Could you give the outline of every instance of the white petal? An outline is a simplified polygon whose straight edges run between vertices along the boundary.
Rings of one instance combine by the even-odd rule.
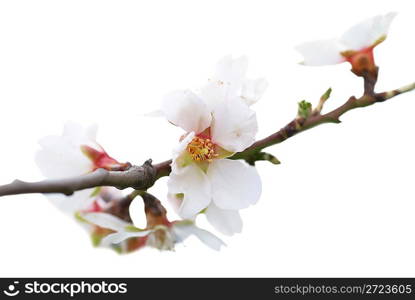
[[[210,80],[205,86],[201,88],[200,92],[200,96],[208,106],[212,112],[216,106],[222,103],[231,97],[234,97],[238,95],[238,91],[234,87],[229,84],[231,83],[226,83],[222,81],[214,80]]]
[[[80,145],[88,145],[97,149],[100,148],[95,141],[97,130],[97,126],[94,125],[87,128],[85,128],[78,124],[71,122],[67,122],[64,127],[63,134],[60,136],[49,136],[44,138],[39,141],[41,148],[36,154],[35,160],[42,173],[46,177],[54,179],[73,176],[81,175],[91,171],[93,167],[92,162],[81,152]]]
[[[98,129],[98,125],[96,124],[94,124],[87,127],[86,132],[86,137],[91,141],[96,141]]]
[[[83,213],[81,216],[87,221],[100,227],[110,229],[116,231],[124,231],[126,226],[131,226],[131,224],[120,219],[108,213],[93,212],[91,213]]]
[[[212,110],[219,104],[227,100],[227,99],[240,96],[242,87],[245,80],[245,76],[248,65],[248,61],[245,56],[235,59],[233,59],[231,55],[223,57],[217,64],[215,75],[209,79],[209,83],[201,89],[200,95]]]
[[[196,165],[192,163],[176,171],[173,170],[169,176],[168,185],[169,194],[184,194],[183,199],[178,212],[182,218],[190,218],[194,216],[202,210],[207,207],[211,200],[211,191],[208,179],[205,173]]]
[[[217,237],[213,234],[205,230],[199,228],[193,224],[187,224],[175,223],[172,228],[175,235],[176,241],[178,243],[182,242],[186,239],[191,235],[195,235],[199,240],[209,247],[215,250],[220,250],[221,246],[225,246],[224,242]]]
[[[67,137],[50,136],[43,139],[39,142],[42,147],[36,154],[35,161],[43,175],[48,178],[55,179],[81,175],[91,171],[93,167],[92,162],[82,153],[80,148],[81,144],[76,143]]]
[[[211,118],[211,113],[207,106],[202,99],[192,92],[187,90],[182,91],[176,91],[169,94],[164,97],[162,105],[162,110],[166,118],[173,124],[182,128],[187,132],[192,132],[199,133],[210,126]]]
[[[215,75],[210,79],[208,84],[201,89],[200,95],[212,110],[218,105],[229,99],[240,97],[242,101],[250,105],[258,101],[264,92],[267,86],[266,80],[262,79],[251,80],[245,78],[246,70],[247,72],[248,61],[245,56],[235,59],[230,56],[227,56],[220,60],[217,66]]]
[[[221,209],[212,203],[211,203],[207,209],[205,213],[206,217],[209,222],[215,229],[224,234],[230,236],[236,233],[240,233],[242,230],[243,223],[238,210],[227,210]]]
[[[90,126],[86,128],[85,128],[79,124],[74,122],[66,122],[64,126],[62,137],[66,137],[70,141],[77,145],[86,144],[90,145],[94,144],[96,139],[98,127],[96,124]]]
[[[242,161],[226,159],[218,159],[210,163],[207,173],[211,184],[212,194],[212,200],[216,206],[222,209],[237,210],[245,208],[252,204],[255,204],[260,198],[262,187],[259,175],[256,169]]]
[[[225,243],[220,239],[216,236],[208,231],[201,229],[197,227],[194,227],[193,232],[194,235],[203,243],[207,246],[214,250],[219,251],[221,247],[221,246],[225,246]]]
[[[175,239],[176,243],[180,243],[187,239],[189,236],[193,234],[192,227],[194,227],[193,221],[192,223],[187,220],[184,221],[179,221],[177,222],[171,227],[174,234]]]
[[[85,189],[87,190],[76,191],[72,196],[67,196],[60,194],[46,194],[47,198],[60,210],[67,214],[72,215],[76,212],[84,210],[90,208],[95,198],[90,196],[95,189]]]
[[[255,136],[257,132],[257,121],[255,112],[239,100],[240,99],[233,99],[225,102],[220,105],[218,105],[213,113],[213,117],[211,129],[212,141],[228,151],[233,152],[237,152],[245,150],[248,147],[255,141]]]
[[[107,235],[101,242],[100,246],[104,246],[112,244],[118,244],[122,242],[127,239],[134,237],[143,237],[148,235],[148,234],[152,232],[147,230],[146,231],[134,232],[121,231]]]
[[[229,55],[224,57],[217,63],[215,77],[212,79],[221,81],[225,83],[229,83],[232,85],[236,85],[241,84],[245,77],[248,65],[248,60],[246,56],[242,56],[234,60],[231,55]]]
[[[241,97],[244,102],[248,105],[251,105],[255,103],[261,98],[268,86],[268,83],[265,79],[261,78],[260,79],[250,80],[246,80],[243,85],[242,88]]]
[[[64,136],[69,136],[78,139],[83,138],[81,137],[85,136],[85,129],[80,124],[70,121],[69,121],[64,124],[63,135]]]
[[[359,23],[355,25],[345,32],[342,36],[340,40],[346,47],[346,50],[360,50],[364,48],[372,46],[376,41],[383,37],[387,35],[390,25],[397,13],[389,13],[385,15],[379,15],[366,20]]]
[[[341,44],[335,39],[328,39],[326,40],[320,40],[308,42],[296,46],[296,50],[301,53],[304,59],[303,64],[311,66],[330,65],[336,64],[344,61],[344,59],[340,53],[344,50]]]
[[[179,196],[176,194],[168,193],[167,195],[167,199],[172,208],[173,208],[174,212],[178,214],[180,209],[181,203],[182,205],[183,198]]]

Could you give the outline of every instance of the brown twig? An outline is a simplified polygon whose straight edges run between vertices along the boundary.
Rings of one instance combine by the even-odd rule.
[[[322,124],[329,123],[340,123],[340,117],[347,112],[353,109],[369,106],[379,102],[383,102],[396,96],[397,95],[411,91],[415,89],[415,82],[397,89],[381,93],[377,93],[365,94],[359,98],[351,97],[342,105],[335,109],[325,114],[318,114],[312,115],[306,119],[304,119],[300,127],[298,125],[298,121],[296,118],[277,132],[263,139],[258,141],[242,152],[235,154],[231,159],[243,159],[247,160],[251,157],[265,148],[280,143],[297,134]]]
[[[156,170],[152,165],[150,159],[141,166],[132,166],[128,169],[124,171],[110,171],[103,169],[98,169],[88,174],[69,178],[49,180],[45,180],[37,182],[26,182],[18,180],[13,181],[12,183],[0,186],[0,196],[34,193],[61,193],[67,195],[72,195],[75,191],[102,186],[108,186],[115,187],[119,189],[123,189],[131,187],[138,190],[146,189],[152,186],[156,179]]]

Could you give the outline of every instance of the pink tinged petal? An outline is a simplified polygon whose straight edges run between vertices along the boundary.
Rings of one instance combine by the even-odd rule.
[[[162,109],[163,113],[168,120],[175,125],[180,127],[187,132],[192,132],[199,133],[209,127],[211,122],[211,113],[207,106],[202,99],[192,92],[188,90],[176,91],[169,94],[164,97],[162,105]]]
[[[183,218],[191,218],[208,206],[211,201],[211,190],[208,178],[204,172],[195,164],[192,163],[180,169],[173,170],[169,177],[168,184],[168,190],[169,194],[182,194],[183,201],[181,202],[178,213]]]
[[[233,97],[233,99],[225,102],[217,106],[213,113],[213,119],[211,129],[212,141],[226,150],[232,152],[239,152],[244,150],[248,147],[253,144],[258,129],[256,116],[255,112],[251,109],[239,99]]]
[[[326,40],[320,40],[308,42],[298,45],[295,49],[302,55],[304,59],[302,64],[312,66],[331,65],[340,63],[344,61],[344,59],[340,53],[345,50],[341,44],[335,39],[328,39]]]
[[[245,208],[256,203],[259,199],[261,194],[262,188],[261,180],[256,169],[242,161],[226,159],[218,159],[210,163],[207,174],[211,184],[212,194],[212,201],[218,208],[232,210],[237,210]]]
[[[340,40],[344,45],[346,49],[344,50],[353,50],[357,51],[371,46],[380,40],[385,38],[387,34],[392,21],[395,17],[396,13],[392,12],[385,15],[378,15],[369,19],[363,21],[355,25],[348,30],[341,36]]]
[[[93,170],[100,168],[103,168],[108,170],[112,170],[117,168],[121,168],[127,165],[128,164],[123,164],[118,162],[118,161],[111,157],[101,148],[100,150],[96,150],[96,149],[87,145],[82,145],[81,144],[80,149],[84,155],[90,159],[93,164]]]
[[[250,80],[246,80],[244,83],[242,87],[241,96],[242,100],[248,105],[251,105],[255,103],[262,97],[268,86],[268,82],[265,79],[261,78],[260,79]]]
[[[212,203],[211,203],[207,209],[205,213],[207,219],[212,226],[217,230],[223,234],[230,236],[236,233],[241,233],[243,224],[239,211],[235,210],[227,210],[221,209]]]

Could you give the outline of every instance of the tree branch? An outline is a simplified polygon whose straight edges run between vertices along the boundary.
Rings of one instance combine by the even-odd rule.
[[[237,153],[230,158],[235,159],[243,159],[249,161],[251,157],[265,148],[280,143],[297,134],[322,124],[329,123],[341,123],[340,118],[342,115],[351,110],[356,108],[360,108],[372,105],[379,102],[383,102],[403,93],[411,91],[415,89],[415,82],[397,89],[381,93],[373,93],[365,94],[370,90],[366,87],[364,95],[359,98],[351,97],[342,105],[335,109],[325,114],[316,114],[304,119],[295,119],[289,123],[277,132],[261,140],[259,140],[242,152]]]
[[[103,169],[98,169],[90,173],[84,175],[68,178],[52,180],[45,180],[37,182],[27,182],[16,180],[9,184],[0,186],[0,196],[33,193],[61,193],[67,195],[72,195],[75,191],[102,186],[111,186],[120,189],[131,187],[138,190],[142,189],[146,189],[152,186],[156,179],[156,168],[152,167],[151,160],[147,160],[142,166],[132,166],[124,171],[110,171]]]
[[[0,196],[34,193],[61,193],[67,195],[72,195],[75,191],[102,186],[111,186],[119,189],[123,189],[131,187],[137,190],[145,190],[152,186],[159,178],[170,175],[171,169],[171,159],[155,165],[153,165],[149,159],[141,166],[132,166],[126,170],[121,171],[109,171],[102,168],[88,174],[70,178],[51,180],[47,180],[36,182],[27,182],[16,180],[9,184],[0,186]],[[415,83],[393,90],[381,93],[374,93],[375,82],[365,79],[365,94],[359,98],[351,97],[341,106],[325,114],[320,113],[322,107],[315,113],[306,118],[296,118],[277,132],[263,139],[259,140],[242,152],[234,154],[230,159],[243,159],[252,164],[260,158],[264,159],[264,155],[260,154],[263,149],[282,142],[291,137],[301,132],[325,123],[340,123],[340,117],[347,112],[356,108],[364,107],[388,100],[400,94],[415,90]]]

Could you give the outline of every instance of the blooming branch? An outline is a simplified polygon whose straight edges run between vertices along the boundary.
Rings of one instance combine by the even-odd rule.
[[[151,187],[155,182],[158,179],[169,175],[171,170],[171,159],[158,164],[153,165],[150,160],[140,166],[133,165],[126,170],[114,171],[110,171],[103,169],[98,169],[91,173],[70,178],[51,180],[45,180],[37,182],[25,182],[20,180],[16,180],[9,184],[0,186],[0,196],[34,193],[61,193],[67,195],[72,195],[75,191],[102,186],[111,186],[119,189],[132,188],[140,190],[145,190]],[[291,137],[308,129],[327,123],[340,123],[340,117],[347,112],[353,109],[369,106],[379,102],[383,102],[401,94],[415,90],[415,82],[396,89],[372,95],[364,95],[360,98],[350,97],[344,104],[325,114],[319,114],[313,115],[306,119],[302,120],[295,119],[278,131],[265,138],[257,141],[244,151],[235,154],[229,159],[243,159],[249,162],[253,162],[265,160],[277,162],[273,156],[266,158],[269,154],[262,152],[263,149],[280,143]]]
[[[365,107],[391,99],[400,94],[415,90],[415,83],[378,94],[375,90],[379,69],[374,60],[374,49],[386,39],[387,33],[395,14],[391,13],[364,21],[347,30],[340,38],[306,43],[296,48],[304,55],[304,65],[323,65],[347,62],[351,64],[351,71],[363,80],[363,94],[359,97],[351,96],[340,106],[328,112],[323,112],[325,104],[330,99],[331,87],[322,95],[316,105],[304,100],[298,103],[297,115],[286,125],[278,131],[262,139],[254,141],[258,129],[256,113],[251,106],[263,96],[268,84],[264,79],[250,79],[246,77],[247,59],[243,57],[237,59],[227,56],[218,63],[215,74],[198,90],[181,90],[170,93],[163,100],[160,112],[172,125],[180,127],[183,131],[173,152],[172,159],[156,164],[150,159],[140,166],[120,162],[109,155],[96,140],[96,127],[83,128],[77,124],[67,123],[61,136],[49,136],[40,141],[41,149],[37,152],[36,161],[46,180],[35,182],[16,180],[9,184],[0,186],[0,196],[34,193],[46,194],[60,209],[75,216],[91,235],[94,245],[107,246],[124,254],[148,246],[164,250],[171,250],[190,236],[194,236],[212,249],[219,250],[224,243],[213,234],[196,226],[195,220],[198,214],[205,214],[207,219],[215,229],[226,235],[242,232],[242,220],[238,211],[258,202],[263,185],[254,163],[264,160],[275,164],[281,163],[276,157],[264,151],[268,147],[278,144],[297,134],[325,123],[340,123],[341,116],[351,110]],[[182,220],[170,221],[162,202],[147,192],[157,180],[168,175],[168,198]],[[139,196],[144,202],[147,224],[145,228],[137,228],[129,211],[130,204]],[[119,191],[128,188],[135,190],[128,195],[124,195]]]

